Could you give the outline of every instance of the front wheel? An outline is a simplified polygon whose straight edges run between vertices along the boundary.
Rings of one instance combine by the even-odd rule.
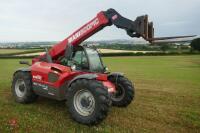
[[[29,72],[25,72],[19,71],[20,72],[16,72],[14,75],[12,83],[12,93],[14,97],[16,102],[23,103],[29,103],[34,102],[37,98],[38,96],[33,92],[32,85],[32,81],[31,74]]]
[[[107,115],[109,108],[111,102],[110,99],[107,89],[103,86],[101,82],[94,80],[79,79],[73,83],[72,84],[67,93],[67,101],[68,109],[70,113],[72,118],[76,121],[83,124],[90,125],[97,124],[103,120]]]
[[[129,105],[134,98],[135,90],[133,84],[126,78],[122,76],[113,76],[109,77],[109,79],[114,85],[115,83],[116,89],[116,93],[115,93],[112,95],[111,96],[112,104],[115,106],[121,107],[125,107]]]

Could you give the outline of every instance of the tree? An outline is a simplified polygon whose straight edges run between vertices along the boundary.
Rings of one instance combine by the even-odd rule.
[[[197,38],[193,40],[192,41],[190,45],[193,51],[194,50],[200,51],[200,38]]]
[[[170,48],[169,44],[161,44],[160,49],[164,52],[165,52],[170,49]]]

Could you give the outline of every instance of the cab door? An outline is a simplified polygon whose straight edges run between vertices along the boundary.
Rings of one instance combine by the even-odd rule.
[[[83,48],[78,48],[80,49],[76,49],[74,53],[73,52],[72,61],[73,65],[75,65],[75,70],[85,71],[89,71],[89,63],[86,52],[85,52]]]

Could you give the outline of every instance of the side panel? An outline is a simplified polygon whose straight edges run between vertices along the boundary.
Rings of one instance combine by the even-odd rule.
[[[36,82],[44,84],[51,86],[55,88],[60,88],[60,87],[64,82],[64,78],[72,78],[76,73],[71,71],[71,68],[69,67],[63,66],[58,64],[42,62],[38,62],[33,65],[32,64],[31,70],[32,78],[33,82]]]
[[[42,84],[37,82],[33,82],[33,91],[37,94],[41,96],[43,96],[49,98],[59,100],[64,100],[66,98],[65,95],[66,94],[65,91],[66,89],[64,85],[59,88],[55,88],[51,86],[45,85],[47,84]]]
[[[34,64],[33,64],[31,68],[32,79],[33,83],[33,89],[36,94],[50,98],[56,99],[57,100],[61,100],[65,99],[65,96],[67,87],[67,83],[72,80],[72,79],[78,75],[85,73],[76,71],[75,73],[73,70],[72,72],[70,67],[63,66],[58,64],[42,62],[38,62]]]

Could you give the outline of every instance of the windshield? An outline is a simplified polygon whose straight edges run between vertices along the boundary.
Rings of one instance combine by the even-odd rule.
[[[88,55],[88,57],[90,65],[90,70],[92,71],[99,72],[103,72],[104,68],[101,60],[97,51],[93,49],[89,48],[85,48],[86,52]]]

